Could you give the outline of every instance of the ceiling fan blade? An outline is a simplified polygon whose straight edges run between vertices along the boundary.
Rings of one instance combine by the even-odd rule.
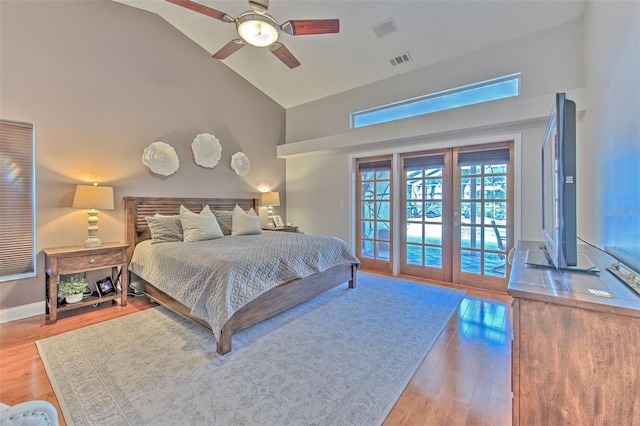
[[[269,46],[269,50],[279,59],[286,65],[291,69],[292,69],[300,65],[300,63],[284,45],[280,43],[275,43]]]
[[[166,0],[166,1],[183,7],[202,14],[224,22],[231,23],[235,21],[235,19],[223,12],[217,10],[189,0]]]
[[[306,35],[323,34],[338,33],[340,28],[339,19],[324,19],[322,20],[294,20],[288,21],[281,25],[282,30],[290,35]]]
[[[240,38],[231,41],[228,43],[213,55],[212,56],[213,58],[221,60],[225,59],[237,51],[244,46],[246,42]]]
[[[249,0],[249,4],[254,12],[261,14],[265,14],[267,12],[269,5],[269,0]]]

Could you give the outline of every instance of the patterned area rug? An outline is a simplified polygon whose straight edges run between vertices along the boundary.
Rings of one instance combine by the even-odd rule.
[[[168,424],[251,425],[374,425],[382,422],[463,298],[464,292],[397,279],[359,273],[357,289],[348,289],[343,285],[272,318],[233,335],[233,351],[219,357],[211,332],[160,307],[154,308],[42,340],[36,343],[67,423],[79,425],[163,425]]]

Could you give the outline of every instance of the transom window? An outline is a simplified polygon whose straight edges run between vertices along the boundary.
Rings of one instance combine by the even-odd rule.
[[[351,128],[356,128],[413,117],[426,114],[502,99],[518,96],[519,88],[520,72],[500,77],[453,88],[369,109],[356,112],[350,114]]]

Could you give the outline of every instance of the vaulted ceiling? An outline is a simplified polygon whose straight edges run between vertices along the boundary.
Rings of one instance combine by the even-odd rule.
[[[279,39],[302,64],[291,70],[265,48],[245,46],[222,62],[285,108],[289,108],[476,51],[581,18],[585,7],[585,0],[519,1],[395,0],[271,0],[268,12],[281,24],[288,20],[339,18],[341,31],[337,34],[294,36],[282,34]],[[238,38],[234,23],[226,23],[162,0],[112,0],[157,14],[212,54],[216,52],[231,40]],[[193,0],[234,17],[250,9],[246,0]],[[407,52],[410,61],[392,66],[391,60]],[[379,35],[394,27],[397,31]]]

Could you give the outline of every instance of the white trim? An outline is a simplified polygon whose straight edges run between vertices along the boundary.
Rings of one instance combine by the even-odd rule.
[[[393,248],[399,248],[401,243],[400,238],[400,226],[402,222],[400,219],[401,207],[399,200],[402,188],[400,175],[401,171],[399,167],[400,165],[400,156],[398,152],[394,152],[392,158],[392,175],[393,184],[392,193],[394,197],[392,207],[393,223],[392,221],[393,238],[391,242]],[[398,276],[400,272],[400,260],[399,256],[400,250],[393,250],[392,265],[392,276]]]
[[[513,208],[513,242],[514,244],[521,239],[522,225],[522,213],[521,209],[522,197],[522,166],[521,162],[522,156],[522,133],[518,133],[511,136],[511,137],[514,142],[514,154],[513,163],[514,167],[513,184],[514,203]]]
[[[21,319],[43,314],[45,313],[45,301],[41,301],[25,305],[23,305],[0,310],[0,323],[3,323]]]
[[[355,253],[359,252],[359,248],[356,245],[356,230],[353,225],[356,221],[356,203],[358,202],[355,198],[357,181],[356,176],[356,158],[349,155],[349,167],[348,174],[349,172],[348,181],[350,184],[348,190],[348,198],[346,201],[347,205],[348,223],[348,230],[350,238],[350,245]]]

